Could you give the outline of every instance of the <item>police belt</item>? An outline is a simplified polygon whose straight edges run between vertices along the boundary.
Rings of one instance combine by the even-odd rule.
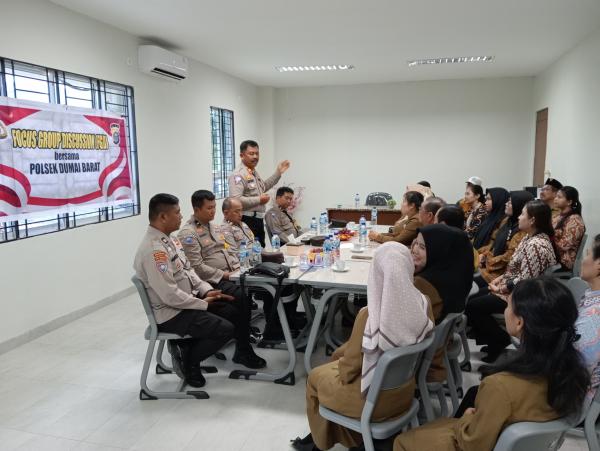
[[[242,214],[243,216],[254,217],[261,219],[262,219],[265,217],[265,213],[264,212],[250,211],[243,211]]]

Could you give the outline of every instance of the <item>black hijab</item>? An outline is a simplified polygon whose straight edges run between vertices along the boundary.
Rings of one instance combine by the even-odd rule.
[[[503,188],[489,188],[485,193],[490,195],[492,199],[492,209],[483,222],[473,238],[473,246],[476,250],[488,244],[491,238],[492,233],[505,216],[505,205],[509,198],[509,194],[507,190]]]
[[[510,191],[510,198],[513,212],[506,222],[498,231],[494,244],[493,251],[493,255],[496,256],[503,254],[506,252],[507,245],[510,240],[518,231],[518,219],[526,203],[534,199],[533,195],[527,191],[520,190],[522,191]]]
[[[436,224],[419,228],[418,232],[422,234],[426,246],[427,260],[425,268],[417,275],[424,278],[436,288],[443,302],[442,316],[438,321],[442,320],[448,313],[458,313],[464,311],[466,298],[472,287],[474,268],[474,259],[473,248],[466,233],[459,229],[442,224]]]

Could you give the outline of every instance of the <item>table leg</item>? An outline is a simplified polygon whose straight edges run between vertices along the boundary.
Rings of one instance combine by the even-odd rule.
[[[293,340],[285,312],[282,302],[277,302],[277,311],[281,324],[289,357],[289,362],[286,368],[280,372],[275,374],[256,371],[254,370],[234,370],[229,374],[229,378],[234,379],[258,380],[271,381],[279,384],[290,385],[295,385],[295,377],[294,370],[296,363],[296,354]],[[257,286],[262,288],[269,292],[274,298],[276,290],[274,286],[266,282],[253,282],[251,286]]]

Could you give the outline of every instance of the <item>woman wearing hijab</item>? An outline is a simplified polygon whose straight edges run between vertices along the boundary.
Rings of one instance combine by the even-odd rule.
[[[418,343],[433,329],[433,322],[428,318],[429,301],[413,284],[414,265],[408,247],[391,241],[379,247],[375,252],[369,275],[367,291],[367,307],[360,310],[356,318],[350,339],[333,353],[331,362],[313,369],[308,376],[306,394],[308,420],[311,432],[306,438],[293,440],[292,447],[301,450],[327,450],[339,442],[347,447],[354,447],[362,443],[361,435],[329,421],[319,415],[319,406],[323,405],[343,415],[360,418],[372,377],[379,358],[386,350]],[[411,406],[416,384],[414,380],[398,388],[381,393],[373,414],[374,421],[382,421],[399,416]]]
[[[505,208],[506,217],[501,224],[497,232],[493,234],[492,239],[489,244],[479,250],[480,262],[480,270],[481,276],[487,284],[504,273],[511,258],[522,239],[526,236],[526,232],[519,230],[519,223],[518,219],[526,203],[534,199],[533,194],[523,190],[521,191],[512,191]]]
[[[415,286],[430,299],[434,317],[436,324],[442,321],[448,313],[458,313],[464,311],[466,298],[472,286],[473,274],[473,248],[465,232],[441,223],[420,228],[417,237],[410,248],[415,266]],[[440,382],[446,380],[446,369],[443,364],[443,348],[439,348],[434,357],[426,380],[430,382]]]
[[[448,313],[458,313],[464,311],[466,298],[472,286],[473,274],[473,250],[466,233],[461,230],[442,224],[435,224],[418,229],[418,235],[410,248],[415,266],[415,285],[431,299],[434,318],[436,323],[441,322]]]
[[[486,209],[489,213],[473,237],[473,247],[478,250],[489,243],[493,233],[499,226],[505,215],[505,205],[509,199],[509,192],[503,188],[488,188],[486,195]]]

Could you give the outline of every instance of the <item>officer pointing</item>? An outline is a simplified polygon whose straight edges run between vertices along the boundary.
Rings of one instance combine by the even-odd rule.
[[[230,197],[239,198],[242,203],[243,209],[243,214],[242,219],[250,228],[263,247],[265,246],[265,235],[263,219],[266,211],[266,205],[269,201],[270,197],[266,192],[272,188],[279,180],[284,172],[289,168],[290,163],[287,159],[278,164],[275,173],[267,179],[263,180],[256,170],[259,159],[259,146],[257,142],[250,140],[246,140],[240,144],[240,153],[241,163],[232,173],[229,177],[229,187]]]

